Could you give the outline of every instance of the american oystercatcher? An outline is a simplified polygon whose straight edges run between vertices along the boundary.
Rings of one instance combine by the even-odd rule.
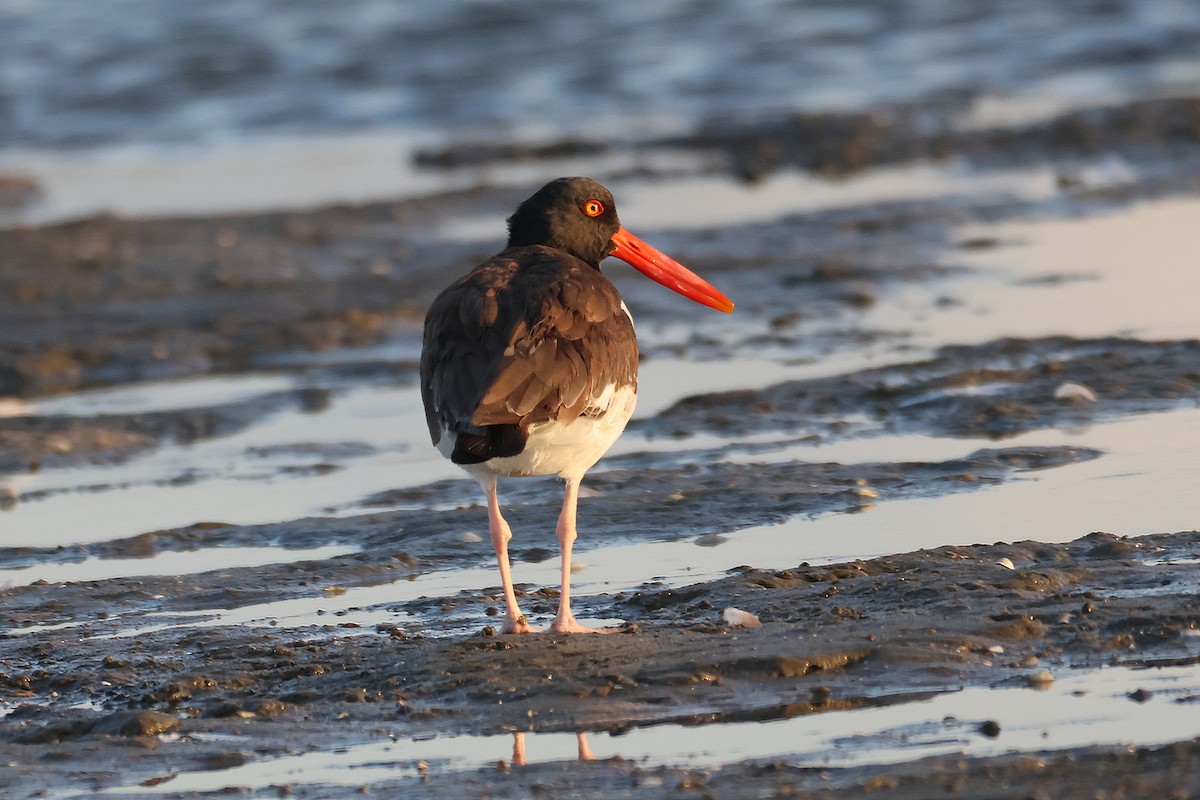
[[[618,439],[634,410],[637,384],[638,350],[632,320],[616,288],[600,272],[600,264],[609,254],[629,263],[648,277],[699,303],[724,312],[733,311],[733,303],[703,279],[626,231],[620,224],[612,194],[595,180],[576,177],[551,181],[522,203],[508,221],[509,238],[506,248],[440,293],[426,316],[421,363],[421,391],[432,442],[442,454],[471,474],[486,494],[491,538],[498,561],[506,607],[505,634],[534,631],[519,609],[513,587],[507,546],[512,534],[500,511],[497,495],[497,476],[557,475],[565,481],[565,497],[556,529],[562,555],[560,607],[549,629],[555,632],[590,632],[570,612],[571,553],[576,534],[576,505],[581,478]]]

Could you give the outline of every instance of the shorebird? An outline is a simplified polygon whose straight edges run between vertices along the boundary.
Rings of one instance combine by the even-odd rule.
[[[576,511],[580,480],[620,436],[634,410],[637,385],[638,349],[632,319],[616,288],[600,271],[601,262],[611,254],[649,277],[697,303],[731,313],[734,304],[718,290],[675,261],[622,228],[611,192],[593,179],[575,177],[552,180],[522,203],[508,220],[507,247],[444,290],[432,304],[425,321],[421,366],[421,392],[432,442],[441,453],[474,477],[486,495],[490,535],[502,580],[506,615],[502,633],[533,633],[515,597],[508,552],[511,530],[501,513],[497,493],[497,477],[555,475],[565,480],[565,493],[556,533],[562,551],[560,606],[549,630],[560,633],[596,631],[579,624],[570,610],[571,555],[576,535]]]

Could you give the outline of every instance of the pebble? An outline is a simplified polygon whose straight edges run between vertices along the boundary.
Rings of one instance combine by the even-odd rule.
[[[758,617],[752,613],[731,607],[725,609],[722,615],[723,621],[732,627],[755,628],[761,628],[762,624]]]
[[[179,726],[179,720],[172,715],[147,709],[146,711],[120,711],[112,713],[101,719],[93,726],[92,732],[102,734],[115,734],[130,737],[153,736],[173,730]]]
[[[1047,688],[1053,683],[1054,679],[1053,675],[1046,671],[1042,671],[1028,675],[1026,679],[1028,684],[1034,688]]]
[[[1067,382],[1058,386],[1054,393],[1055,399],[1062,400],[1078,404],[1087,403],[1095,403],[1098,399],[1093,390],[1085,385],[1076,383]]]

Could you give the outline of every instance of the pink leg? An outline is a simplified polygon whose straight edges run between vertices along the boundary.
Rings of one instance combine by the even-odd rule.
[[[500,632],[505,633],[529,633],[537,630],[530,626],[518,607],[512,581],[510,563],[508,553],[508,543],[512,536],[510,527],[501,515],[497,493],[497,478],[493,475],[486,480],[480,481],[488,499],[489,523],[490,535],[497,559],[502,582],[506,609],[506,620]]]
[[[558,522],[557,534],[561,550],[561,588],[559,610],[550,627],[551,631],[559,633],[585,633],[608,632],[601,629],[584,627],[577,622],[570,609],[570,588],[571,566],[573,543],[577,537],[576,524],[576,516],[578,493],[580,478],[567,478],[566,483],[564,501]]]

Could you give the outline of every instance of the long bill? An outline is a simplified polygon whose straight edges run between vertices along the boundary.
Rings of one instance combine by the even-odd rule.
[[[673,259],[639,239],[622,227],[611,237],[615,247],[611,255],[628,263],[643,274],[664,286],[698,303],[726,313],[733,312],[735,303],[706,281]]]

